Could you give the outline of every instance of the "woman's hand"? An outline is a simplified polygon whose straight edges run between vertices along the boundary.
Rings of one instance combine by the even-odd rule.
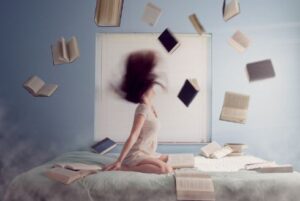
[[[117,160],[117,161],[104,167],[103,171],[104,170],[105,171],[120,170],[121,169],[121,165],[122,163],[121,162]]]

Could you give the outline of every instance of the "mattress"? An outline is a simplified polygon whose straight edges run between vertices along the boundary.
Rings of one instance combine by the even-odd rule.
[[[115,158],[88,152],[81,151],[67,153],[45,164],[32,169],[29,171],[19,175],[12,181],[5,195],[4,201],[61,201],[65,200],[80,201],[141,201],[176,201],[175,179],[173,174],[158,175],[154,174],[147,174],[135,172],[115,171],[100,172],[96,174],[88,176],[69,185],[65,185],[54,181],[47,178],[44,173],[48,169],[55,163],[60,162],[78,162],[90,164],[100,164],[104,165],[113,162]],[[233,170],[241,166],[240,162],[236,161],[234,167],[228,164],[230,160],[234,161],[239,158],[223,159],[222,162],[212,160],[208,161],[201,158],[196,158],[197,168],[205,170],[211,165],[212,169],[207,174],[211,175],[214,184],[216,201],[299,201],[300,193],[300,175],[298,172],[290,173],[280,173],[264,174],[251,171],[242,170],[237,172]],[[252,161],[255,158],[245,157],[244,162]],[[219,167],[218,163],[224,165],[223,169]]]

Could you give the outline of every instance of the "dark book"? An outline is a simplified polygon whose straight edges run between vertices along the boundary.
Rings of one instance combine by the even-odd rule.
[[[112,140],[109,138],[104,138],[104,139],[91,146],[92,150],[96,152],[96,153],[103,154],[104,154],[111,150],[115,147],[116,147],[117,143]]]
[[[199,87],[196,79],[187,79],[185,82],[178,95],[178,98],[188,107],[199,91],[200,89]]]
[[[179,45],[180,45],[178,41],[170,31],[171,30],[165,29],[158,38],[161,43],[169,53],[171,53],[175,51]]]
[[[259,61],[258,62],[248,63],[247,66],[246,66],[249,79],[250,82],[253,81],[261,80],[269,78],[275,77],[275,72],[272,63],[270,59],[267,60]]]

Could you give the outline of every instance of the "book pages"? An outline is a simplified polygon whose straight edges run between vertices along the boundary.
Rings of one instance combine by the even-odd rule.
[[[221,149],[216,151],[213,153],[212,153],[210,157],[213,158],[217,159],[222,158],[233,152],[233,150],[228,146],[226,146],[222,148]]]
[[[72,62],[78,58],[79,58],[80,54],[80,53],[77,40],[76,37],[73,36],[68,43],[67,46],[69,58],[69,62]]]
[[[239,1],[237,0],[232,0],[227,4],[226,5],[226,0],[224,0],[223,7],[223,17],[225,21],[228,21],[229,20],[240,13]]]
[[[58,43],[57,42],[59,51],[58,59],[65,63],[69,62],[69,56],[67,47],[65,39],[62,37]]]
[[[266,162],[252,163],[246,164],[245,167],[246,170],[255,170],[259,168],[272,167],[276,166],[276,163],[274,161],[270,162],[271,161],[264,161]]]
[[[62,46],[60,42],[58,42],[60,41],[56,42],[56,44],[52,45],[51,48],[52,52],[53,64],[56,65],[63,64],[67,62],[65,61],[63,61],[62,50]]]
[[[39,90],[45,85],[45,83],[42,79],[37,76],[33,76],[28,79],[28,80],[24,82],[23,87],[28,90],[31,94],[35,96],[37,95]]]
[[[200,154],[208,158],[209,158],[211,154],[212,154],[216,151],[221,149],[222,148],[221,145],[220,145],[216,142],[212,141],[214,142],[212,142],[201,148],[201,152]]]
[[[124,0],[97,0],[95,11],[95,15],[94,20],[95,18],[95,23],[99,26],[120,26],[123,1]]]
[[[92,171],[85,171],[87,170],[80,171],[76,171],[63,168],[59,167],[55,167],[45,172],[46,176],[51,179],[62,183],[65,184],[69,184],[77,180],[93,173]]]
[[[175,174],[176,186],[176,190],[177,200],[215,200],[214,187],[212,180],[210,176],[196,171],[176,171]]]
[[[258,172],[263,173],[288,173],[293,172],[293,168],[292,165],[288,164],[284,165],[278,165],[267,167],[261,167],[255,170]]]
[[[240,153],[245,149],[249,147],[245,144],[233,143],[227,143],[223,146],[229,146],[233,151],[233,153]]]
[[[248,110],[250,96],[231,92],[226,92],[225,95],[222,111],[220,116],[220,120],[228,121],[232,122],[241,123],[245,123],[247,118],[247,114]]]
[[[160,8],[152,3],[148,3],[145,7],[144,12],[142,18],[143,21],[152,26],[154,26],[157,22],[158,21],[160,16],[161,16],[162,12]]]
[[[167,163],[174,168],[185,168],[194,167],[194,155],[192,154],[169,154]]]
[[[200,35],[204,33],[205,31],[204,27],[202,25],[196,15],[197,14],[193,14],[189,16],[189,20],[190,20],[195,29]]]
[[[38,96],[43,96],[47,97],[51,96],[58,87],[58,85],[54,84],[45,84],[37,93]]]
[[[79,163],[57,163],[52,166],[54,167],[61,167],[63,168],[77,171],[78,170],[92,170],[96,171],[98,170],[102,170],[102,167],[98,165],[87,164]]]
[[[235,32],[233,36],[229,39],[229,44],[235,49],[239,52],[242,53],[250,46],[250,41],[246,35],[238,30],[238,31]]]

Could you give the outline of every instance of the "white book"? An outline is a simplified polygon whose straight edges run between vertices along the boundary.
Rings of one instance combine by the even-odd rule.
[[[194,159],[194,155],[192,154],[169,154],[167,163],[174,168],[190,168],[194,167],[195,163]]]
[[[152,3],[148,3],[145,7],[144,12],[142,18],[142,20],[151,26],[154,26],[156,24],[160,17],[162,13],[162,10],[157,6]]]
[[[201,35],[202,34],[206,31],[205,30],[203,26],[200,22],[196,14],[193,14],[189,16],[189,19],[197,32]]]
[[[32,76],[26,80],[23,85],[23,86],[28,92],[34,96],[44,97],[48,97],[52,95],[57,88],[59,86],[55,84],[46,84],[42,79],[37,76]]]
[[[224,0],[223,3],[223,18],[226,22],[227,21],[240,13],[240,9],[239,2],[238,0],[230,0],[230,2],[228,3]]]
[[[212,158],[217,159],[222,158],[228,155],[234,151],[228,146],[226,146],[224,147],[219,150],[218,150],[211,154],[210,158]]]
[[[239,143],[227,143],[223,145],[225,146],[229,146],[231,149],[232,147],[233,153],[239,153],[244,152],[242,151],[246,149],[249,147],[245,144]]]
[[[201,150],[200,154],[208,158],[216,151],[221,149],[222,148],[221,145],[220,145],[216,142],[212,141],[214,142],[212,142],[201,148]]]
[[[283,164],[285,165],[278,165],[267,167],[261,167],[255,170],[258,172],[263,173],[288,173],[293,172],[293,168],[292,165],[288,164]]]
[[[67,169],[60,167],[55,167],[50,169],[45,172],[46,176],[51,179],[62,183],[65,184],[69,184],[77,180],[86,176],[95,173],[92,171],[88,171],[84,170],[78,171]]]
[[[53,63],[54,65],[70,63],[74,61],[78,58],[80,57],[80,53],[77,40],[75,36],[73,36],[67,43],[63,37],[59,40],[55,43],[57,44],[52,45],[52,51]]]
[[[63,168],[78,171],[76,170],[80,170],[97,171],[102,170],[102,167],[98,165],[87,164],[81,163],[57,163],[52,166],[54,167],[59,167]]]
[[[123,4],[123,0],[97,0],[95,11],[95,16],[94,18],[96,25],[101,26],[120,26],[121,20],[122,10]]]
[[[255,170],[261,168],[269,167],[273,167],[277,165],[276,164],[274,161],[269,162],[271,161],[267,161],[265,162],[253,163],[247,164],[245,165],[245,169],[248,170]]]
[[[212,180],[210,176],[205,174],[198,171],[191,170],[185,171],[186,170],[182,171],[176,171],[175,173],[176,189],[177,200],[205,200],[207,201],[211,200],[211,201],[215,200],[214,186]]]
[[[249,39],[245,34],[238,30],[238,31],[235,32],[233,36],[229,39],[229,44],[235,49],[239,52],[242,53],[250,46],[250,41]]]
[[[249,104],[250,96],[236,93],[230,92],[226,92],[225,95],[224,101],[220,117],[220,120],[233,122],[238,123],[244,123],[246,122],[248,109]]]

